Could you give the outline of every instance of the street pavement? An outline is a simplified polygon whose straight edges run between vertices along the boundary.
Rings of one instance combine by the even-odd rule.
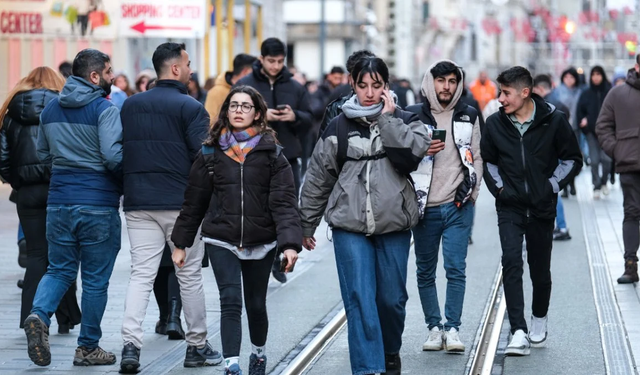
[[[630,355],[640,356],[640,323],[637,318],[640,301],[638,289],[633,285],[616,285],[615,280],[623,271],[621,228],[622,218],[622,199],[619,185],[615,185],[608,197],[594,202],[591,198],[588,171],[584,171],[578,178],[579,196],[565,200],[565,211],[573,240],[555,243],[552,261],[553,287],[550,311],[548,347],[541,349],[534,349],[530,357],[498,359],[498,364],[505,374],[590,374],[621,373],[607,360],[615,350],[608,345],[607,334],[618,332]],[[407,317],[402,350],[403,374],[462,374],[469,364],[474,344],[500,260],[500,251],[493,197],[484,189],[476,206],[476,221],[474,231],[474,244],[470,246],[467,261],[467,290],[460,335],[468,350],[462,355],[448,355],[442,352],[428,353],[420,351],[422,343],[426,338],[426,328],[417,292],[414,257],[410,258],[409,269]],[[329,232],[323,227],[317,231],[318,249],[312,252],[304,251],[294,273],[286,285],[271,281],[267,303],[270,320],[270,331],[267,345],[268,371],[273,369],[341,302]],[[0,234],[0,252],[6,260],[0,264],[0,374],[39,373],[117,373],[120,366],[79,368],[71,365],[79,326],[68,335],[58,335],[54,317],[51,329],[52,364],[45,368],[34,366],[27,357],[25,333],[19,329],[20,290],[15,286],[24,271],[18,267],[16,238],[17,218],[14,205],[8,201],[9,187],[4,185],[0,187]],[[144,325],[145,337],[141,360],[143,374],[190,373],[222,373],[222,367],[186,370],[182,366],[186,345],[181,341],[171,341],[153,332],[159,312],[152,293]],[[109,300],[103,321],[102,347],[115,352],[119,362],[122,345],[120,331],[130,268],[129,244],[123,218],[123,240],[109,288]],[[308,374],[350,374],[345,329],[309,370]],[[220,350],[219,323],[220,314],[217,289],[211,269],[207,267],[204,271],[209,338],[214,348]],[[243,317],[243,340],[241,354],[241,364],[245,372],[250,349],[246,318]],[[589,260],[596,259],[597,251],[602,252],[606,282],[594,282],[598,264]],[[603,286],[610,287],[614,310],[612,314],[601,306]],[[598,248],[591,245],[588,220],[584,220],[584,214],[596,220]],[[446,281],[441,263],[438,270],[438,291],[443,310]],[[528,316],[530,312],[530,282],[526,271],[524,277]],[[618,315],[620,324],[609,323]]]

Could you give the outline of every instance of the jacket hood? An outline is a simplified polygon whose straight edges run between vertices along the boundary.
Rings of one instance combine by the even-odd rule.
[[[430,105],[431,109],[434,113],[439,113],[452,110],[457,104],[461,96],[464,89],[464,72],[459,66],[458,69],[461,75],[461,79],[457,86],[455,93],[454,92],[452,100],[444,109],[438,100],[435,89],[434,78],[430,71],[437,65],[442,62],[449,62],[458,67],[456,63],[450,60],[443,59],[436,62],[430,66],[424,76],[421,87],[421,93],[426,98]]]
[[[269,81],[268,77],[262,72],[263,66],[260,60],[256,60],[253,65],[253,69],[252,73],[256,78],[258,80],[265,81]],[[283,68],[276,78],[276,82],[285,82],[291,79],[293,76],[289,71],[287,67],[283,65]]]
[[[17,93],[10,102],[8,109],[8,115],[13,119],[24,125],[37,125],[39,122],[39,116],[48,102],[58,96],[58,92],[42,88]]]
[[[592,68],[592,69],[590,73],[590,78],[589,85],[590,83],[590,88],[600,91],[607,90],[610,88],[610,84],[607,77],[606,73],[602,67],[597,65]],[[598,72],[603,78],[602,82],[598,85],[594,85],[592,78],[591,78],[595,72]]]
[[[575,80],[575,84],[573,88],[577,88],[579,86],[580,82],[580,78],[578,73],[576,69],[572,67],[569,68],[562,72],[560,80],[561,84],[563,82],[564,78],[567,74],[571,74],[574,78]]]
[[[638,90],[640,90],[640,77],[636,71],[635,68],[631,68],[628,72],[627,74],[626,83],[634,88]]]
[[[230,89],[232,87],[230,83],[230,79],[232,75],[232,72],[225,72],[227,73],[223,73],[219,74],[215,81],[214,87],[219,86]]]
[[[65,85],[58,99],[61,106],[69,108],[78,108],[83,107],[95,100],[102,97],[106,97],[107,93],[102,88],[91,83],[82,78],[75,76],[70,76],[67,80]]]

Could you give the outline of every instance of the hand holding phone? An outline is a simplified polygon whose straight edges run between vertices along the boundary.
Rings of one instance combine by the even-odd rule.
[[[296,251],[291,249],[286,249],[283,253],[281,261],[280,271],[284,273],[294,272],[293,271],[298,258],[298,255]]]
[[[446,138],[446,130],[444,129],[434,129],[432,132],[432,139],[435,140],[439,140],[443,142],[445,142]]]
[[[283,104],[279,104],[281,105],[277,105],[276,109],[279,111],[283,111],[287,110],[288,106],[289,105]]]
[[[432,132],[432,141],[428,150],[426,154],[428,156],[433,156],[444,149],[445,147],[446,131],[443,129],[434,129]]]

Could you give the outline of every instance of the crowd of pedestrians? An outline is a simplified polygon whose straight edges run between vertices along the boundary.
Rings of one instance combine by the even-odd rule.
[[[109,55],[87,48],[57,72],[47,67],[36,68],[11,91],[0,110],[0,177],[12,187],[26,247],[19,324],[26,332],[29,359],[41,367],[51,364],[49,331],[54,313],[61,334],[81,324],[73,365],[115,365],[117,355],[99,347],[109,282],[121,244],[120,197],[130,242],[131,270],[123,314],[120,371],[137,373],[144,344],[142,326],[153,290],[160,312],[155,332],[186,343],[185,368],[224,364],[225,375],[240,375],[242,304],[247,312],[251,353],[248,359],[249,375],[266,374],[268,322],[266,296],[270,275],[285,283],[303,248],[314,251],[316,231],[323,218],[331,228],[340,288],[347,316],[351,373],[400,375],[411,237],[415,242],[417,285],[425,322],[423,351],[465,352],[466,346],[460,337],[466,282],[466,259],[472,236],[475,206],[483,179],[495,200],[502,253],[502,272],[511,336],[505,355],[529,355],[531,347],[545,346],[552,280],[550,271],[553,240],[570,240],[561,199],[576,195],[574,178],[586,162],[591,168],[594,200],[608,195],[614,172],[620,173],[624,202],[625,271],[618,283],[638,282],[637,251],[640,244],[640,153],[637,143],[640,132],[633,116],[635,99],[640,99],[640,54],[634,69],[610,83],[602,66],[592,67],[586,88],[575,68],[565,70],[557,87],[551,77],[516,66],[499,73],[494,83],[485,71],[468,84],[463,67],[450,60],[435,61],[426,71],[417,96],[407,80],[393,78],[385,61],[367,50],[353,52],[343,67],[333,67],[322,81],[311,85],[300,71],[286,67],[287,45],[273,37],[262,42],[260,56],[236,55],[232,69],[209,81],[210,90],[201,88],[184,43],[163,43],[152,56],[153,70],[140,72],[132,86],[125,74],[115,74]],[[220,296],[222,352],[215,351],[208,340],[202,269],[211,264]],[[526,320],[523,287],[523,244],[533,286],[532,315]],[[447,279],[443,320],[435,282],[440,250]],[[82,281],[80,308],[76,297],[78,272]]]

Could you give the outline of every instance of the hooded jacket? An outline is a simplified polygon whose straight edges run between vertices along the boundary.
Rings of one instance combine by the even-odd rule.
[[[46,89],[37,89],[17,93],[9,103],[8,112],[5,117],[0,134],[0,174],[4,180],[10,183],[13,189],[18,190],[22,187],[28,185],[43,184],[48,186],[51,173],[51,163],[40,162],[36,150],[38,132],[39,118],[46,105],[51,101],[57,99],[59,93]]]
[[[426,100],[421,104],[410,106],[406,110],[418,114],[421,121],[431,129],[436,128],[446,130],[445,149],[434,156],[425,156],[416,171],[412,173],[416,188],[421,214],[423,214],[425,207],[441,205],[447,203],[454,202],[459,208],[470,200],[475,201],[479,193],[482,171],[482,159],[480,155],[480,140],[481,136],[479,116],[476,110],[460,100],[463,92],[464,72],[459,69],[462,78],[453,95],[451,102],[444,109],[439,101],[435,89],[434,78],[430,71],[439,63],[446,62],[455,63],[448,60],[441,60],[431,65],[424,76],[421,91]]]
[[[253,72],[237,82],[234,86],[239,86],[246,85],[254,88],[262,95],[269,109],[275,109],[278,105],[287,104],[290,106],[295,114],[295,121],[291,122],[283,122],[277,121],[268,123],[277,133],[278,140],[284,148],[283,153],[288,160],[296,159],[301,156],[302,150],[300,135],[304,134],[305,128],[311,128],[313,120],[310,105],[309,95],[304,86],[292,79],[293,75],[284,67],[272,85],[269,79],[262,71],[263,67],[258,59],[253,66]]]
[[[590,86],[581,93],[577,106],[577,111],[576,120],[579,125],[583,118],[587,119],[587,127],[580,127],[580,130],[585,134],[595,134],[596,124],[602,105],[608,93],[611,88],[611,84],[608,82],[606,74],[603,68],[599,66],[595,66],[591,72],[591,76],[595,72],[599,72],[603,78],[602,82],[598,85],[594,84],[592,79],[590,79]]]
[[[484,179],[489,190],[496,199],[496,210],[508,210],[542,219],[553,219],[556,215],[557,193],[565,187],[582,166],[582,156],[576,139],[564,115],[537,95],[532,94],[536,109],[534,121],[522,136],[503,109],[487,118],[481,142],[481,151],[484,163]]]
[[[117,107],[106,99],[107,94],[102,88],[76,76],[70,76],[57,100],[50,101],[41,114],[37,145],[37,155],[43,163],[52,163],[52,173],[49,190],[48,205],[85,205],[118,207],[122,188],[122,125]]]
[[[215,123],[218,117],[222,105],[231,90],[231,80],[232,72],[220,73],[215,81],[214,87],[208,92],[205,104],[204,103],[205,108],[209,115],[211,120],[211,124]]]
[[[329,124],[314,149],[301,194],[301,218],[304,237],[312,237],[324,214],[330,227],[368,235],[373,235],[408,230],[418,223],[418,209],[413,186],[406,176],[416,169],[429,146],[430,142],[426,127],[415,114],[396,109],[395,113],[384,113],[368,127],[347,117],[343,112]],[[346,154],[349,160],[340,167],[337,159],[338,146],[347,142]],[[347,139],[338,139],[338,134],[345,134]],[[345,126],[344,132],[339,131],[338,126]]]
[[[626,84],[612,88],[605,99],[596,124],[596,134],[600,144],[605,153],[614,159],[616,172],[621,173],[640,173],[640,117],[638,113],[638,103],[640,103],[640,77],[634,69],[629,69],[627,76]]]

